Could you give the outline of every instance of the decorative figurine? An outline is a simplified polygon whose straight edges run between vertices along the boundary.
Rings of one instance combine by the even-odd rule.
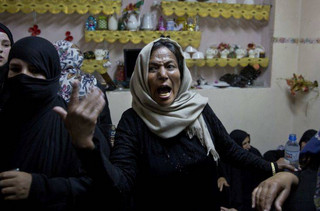
[[[107,21],[107,17],[102,15],[98,17],[98,29],[101,30],[107,30],[107,25],[108,27]]]
[[[90,15],[87,20],[86,23],[86,30],[91,31],[92,31],[96,30],[97,24],[96,18]]]
[[[158,30],[161,31],[166,31],[166,30],[163,17],[161,15],[158,22]]]

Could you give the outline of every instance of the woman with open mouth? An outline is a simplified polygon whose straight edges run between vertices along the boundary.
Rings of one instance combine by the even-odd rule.
[[[223,125],[208,104],[208,99],[191,90],[192,77],[184,59],[181,47],[178,43],[168,38],[160,38],[145,46],[139,54],[130,83],[130,89],[132,96],[132,107],[123,113],[117,128],[114,146],[111,150],[106,144],[89,136],[80,140],[72,139],[74,146],[80,150],[79,155],[85,168],[93,178],[106,192],[111,191],[116,197],[109,201],[107,207],[124,210],[181,210],[185,211],[220,210],[220,203],[218,199],[219,191],[217,185],[217,166],[220,160],[238,165],[251,166],[269,175],[276,174],[276,170],[286,168],[293,169],[291,165],[272,163],[268,162],[243,149],[232,140]],[[87,112],[75,112],[77,106],[91,109],[90,103],[85,100],[81,102],[71,100],[68,112],[58,108],[54,109],[67,121],[69,131],[75,131]],[[261,207],[270,206],[272,200]]]

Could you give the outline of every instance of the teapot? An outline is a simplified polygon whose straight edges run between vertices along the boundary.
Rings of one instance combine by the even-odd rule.
[[[172,19],[168,19],[170,20],[167,20],[166,29],[168,31],[180,31],[178,30],[182,29],[183,26],[177,26],[176,22]]]
[[[214,49],[210,47],[208,49],[207,47],[206,53],[206,57],[207,59],[211,59],[217,56],[219,52],[218,49]]]
[[[241,58],[245,57],[247,53],[246,49],[239,48],[235,50],[236,56],[236,58]]]
[[[126,21],[124,21],[124,23],[127,29],[131,31],[135,31],[139,28],[141,23],[140,20],[140,16],[138,16],[138,19],[135,14],[131,13],[129,16],[128,20]]]
[[[221,51],[220,54],[220,58],[227,58],[227,57],[230,52],[228,49],[225,49]]]
[[[95,49],[94,53],[95,55],[95,59],[98,60],[102,60],[107,56],[109,52],[108,50],[100,49]]]
[[[155,22],[155,16],[154,14],[146,13],[143,17],[141,29],[146,30],[154,30],[155,26],[154,24]]]

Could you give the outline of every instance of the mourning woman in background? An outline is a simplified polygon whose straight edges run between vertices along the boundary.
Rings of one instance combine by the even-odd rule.
[[[220,210],[220,204],[218,199],[217,174],[217,166],[220,159],[226,161],[259,169],[267,175],[272,175],[272,164],[277,168],[277,164],[268,162],[248,152],[233,142],[229,135],[208,104],[208,99],[190,90],[192,79],[180,46],[173,40],[166,38],[160,38],[144,47],[139,54],[130,83],[130,88],[132,96],[132,107],[123,113],[117,128],[114,147],[110,150],[102,143],[90,136],[80,139],[72,138],[73,144],[81,151],[80,155],[85,168],[95,181],[100,183],[104,190],[114,190],[114,196],[124,197],[117,206],[125,210]],[[65,121],[71,134],[78,130],[81,122],[86,115],[75,111],[83,102],[75,99],[70,101],[71,105],[67,110],[57,107],[55,109]],[[106,209],[111,207],[108,202]]]
[[[82,202],[87,202],[86,194],[91,186],[92,180],[85,173],[78,158],[70,137],[61,118],[52,110],[54,106],[60,106],[66,109],[66,103],[57,93],[59,88],[60,66],[58,54],[55,48],[48,40],[38,37],[26,37],[16,42],[12,47],[8,58],[9,66],[8,78],[5,84],[6,88],[10,93],[0,117],[0,132],[1,136],[0,149],[0,210],[82,210]],[[85,128],[72,136],[77,139],[85,134],[92,133]],[[101,95],[101,91],[93,88],[91,96]],[[100,104],[96,104],[97,112],[101,111],[104,104],[103,100]]]
[[[239,211],[249,211],[254,210],[252,207],[251,196],[252,192],[259,184],[263,179],[266,179],[265,175],[257,169],[250,167],[245,167],[237,165],[232,165],[232,163],[224,166],[226,170],[226,177],[229,184],[230,193],[230,207],[234,208]],[[258,149],[257,149],[250,145],[251,139],[250,134],[242,130],[237,129],[230,132],[230,137],[241,147],[251,153],[261,158],[262,156]]]
[[[14,43],[12,34],[10,30],[4,25],[1,22],[0,24],[0,112],[4,102],[2,102],[6,99],[3,99],[2,95],[3,91],[4,82],[7,76],[8,70],[8,65],[7,60],[8,62],[8,57],[11,47],[13,44]]]

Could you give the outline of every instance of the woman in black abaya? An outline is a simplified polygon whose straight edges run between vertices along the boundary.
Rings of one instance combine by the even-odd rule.
[[[255,169],[242,166],[237,166],[229,164],[226,164],[227,180],[230,185],[230,207],[234,208],[239,211],[249,211],[254,210],[252,207],[251,197],[252,191],[253,193],[254,188],[258,186],[260,182],[267,178],[259,171]],[[239,146],[253,154],[261,158],[262,156],[259,150],[250,145],[250,134],[242,130],[236,129],[238,130],[233,130],[230,134],[230,136]]]
[[[55,106],[66,107],[65,101],[57,95],[59,87],[60,65],[58,54],[53,45],[45,39],[37,37],[27,37],[20,40],[13,45],[9,55],[9,71],[6,85],[10,93],[9,98],[4,107],[0,117],[0,132],[1,136],[0,147],[0,210],[19,210],[23,209],[42,210],[82,210],[77,207],[79,200],[86,196],[92,180],[87,177],[82,169],[64,124],[59,116],[51,109]],[[93,89],[93,93],[98,91]]]

